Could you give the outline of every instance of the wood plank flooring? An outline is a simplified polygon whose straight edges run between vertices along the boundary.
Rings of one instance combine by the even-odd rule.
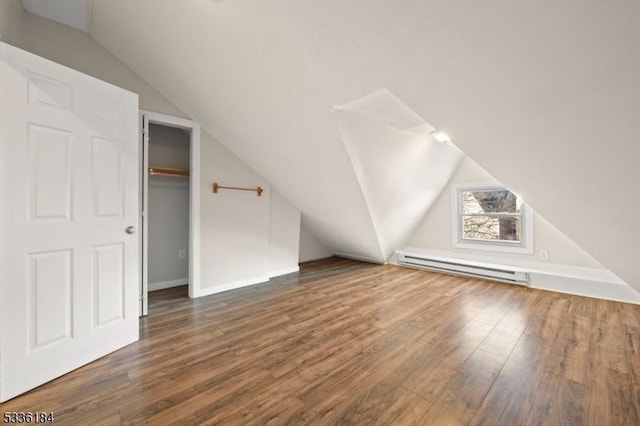
[[[2,405],[2,411],[54,411],[58,425],[174,424],[181,425],[211,424],[238,425],[288,424],[501,425],[640,425],[640,306],[539,291],[517,286],[389,266],[374,265],[334,258],[302,264],[300,273],[274,279],[269,283],[191,301],[183,288],[153,292],[149,317],[140,320],[142,340]]]

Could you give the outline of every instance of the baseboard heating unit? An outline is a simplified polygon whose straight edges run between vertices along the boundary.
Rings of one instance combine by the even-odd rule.
[[[447,259],[403,253],[399,253],[398,260],[398,264],[418,268],[452,274],[481,278],[510,283],[525,285],[529,285],[529,274],[525,271],[510,268],[503,265],[498,265],[484,264],[480,262],[471,261],[467,261],[460,259]]]

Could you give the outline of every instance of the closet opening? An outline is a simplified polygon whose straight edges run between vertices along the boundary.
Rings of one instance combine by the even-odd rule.
[[[166,304],[193,297],[198,267],[198,248],[197,241],[199,193],[198,174],[199,128],[193,122],[150,112],[143,112],[141,116],[142,130],[142,216],[142,272],[140,306],[140,316],[148,315],[150,306],[152,312]]]

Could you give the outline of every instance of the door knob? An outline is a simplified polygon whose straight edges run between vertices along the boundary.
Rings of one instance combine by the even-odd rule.
[[[127,226],[129,227],[125,228],[125,232],[128,234],[134,234],[135,232],[135,227],[133,226]]]

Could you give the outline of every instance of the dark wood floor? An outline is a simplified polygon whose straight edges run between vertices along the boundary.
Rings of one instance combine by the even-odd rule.
[[[185,289],[160,291],[154,295],[149,317],[141,320],[141,341],[2,405],[2,411],[39,410],[54,411],[58,424],[359,424],[612,425],[617,424],[640,425],[640,307],[618,303],[533,290],[522,287],[389,266],[372,265],[341,259],[330,259],[303,264],[300,273],[276,279],[271,283],[194,300],[186,299]]]

